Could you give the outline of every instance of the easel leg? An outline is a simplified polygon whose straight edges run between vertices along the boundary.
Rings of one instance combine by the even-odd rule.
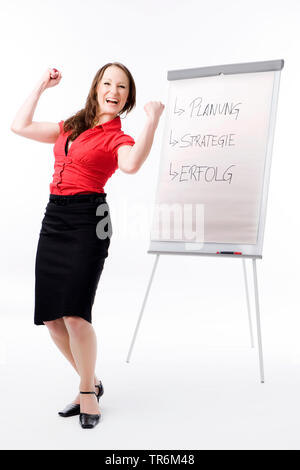
[[[261,382],[264,383],[264,368],[263,363],[262,342],[261,334],[260,317],[259,305],[258,290],[257,275],[256,264],[256,260],[257,259],[253,258],[253,270],[254,284],[255,294],[256,314],[257,332],[258,342],[259,358],[260,368],[260,372]]]
[[[249,298],[248,283],[247,278],[246,265],[244,257],[242,260],[243,266],[244,277],[245,283],[245,287],[247,304],[248,316],[250,331],[250,333],[251,347],[254,348],[253,331],[252,325],[251,314]]]
[[[157,254],[156,257],[152,272],[148,285],[144,300],[135,330],[131,344],[126,361],[127,362],[129,362],[129,360],[134,344],[137,334],[140,323],[147,299],[150,289],[154,275],[159,258],[160,254]]]

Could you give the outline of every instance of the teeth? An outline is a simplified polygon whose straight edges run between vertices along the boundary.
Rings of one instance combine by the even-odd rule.
[[[119,102],[116,100],[106,99],[106,102],[112,102],[116,104]]]

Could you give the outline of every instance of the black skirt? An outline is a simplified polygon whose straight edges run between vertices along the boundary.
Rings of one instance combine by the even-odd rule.
[[[106,199],[106,193],[94,193],[64,196],[50,194],[41,226],[37,248],[35,267],[35,295],[34,324],[42,326],[44,321],[49,321],[61,318],[65,315],[80,316],[92,324],[92,308],[98,284],[108,252],[112,232],[109,208]]]

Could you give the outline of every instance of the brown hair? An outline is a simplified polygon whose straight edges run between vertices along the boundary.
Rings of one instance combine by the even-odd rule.
[[[129,70],[122,64],[118,62],[113,62],[106,64],[98,70],[93,80],[86,102],[85,107],[77,112],[77,113],[64,121],[64,132],[72,130],[70,137],[71,140],[75,140],[82,132],[93,127],[96,123],[99,110],[99,105],[97,97],[97,87],[106,69],[110,66],[117,66],[125,72],[129,80],[129,92],[127,100],[124,107],[118,114],[119,117],[127,110],[126,116],[135,107],[136,101],[136,89],[134,80]]]

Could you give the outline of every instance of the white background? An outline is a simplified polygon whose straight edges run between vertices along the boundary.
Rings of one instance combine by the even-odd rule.
[[[298,282],[300,262],[298,193],[300,164],[297,141],[299,133],[299,31],[300,5],[297,0],[205,1],[138,1],[12,0],[0,6],[1,62],[1,119],[2,141],[1,170],[1,317],[0,344],[1,404],[0,446],[6,449],[299,449],[300,334]],[[93,310],[93,320],[99,343],[97,374],[103,380],[105,392],[100,402],[103,422],[91,431],[81,429],[77,417],[62,419],[56,413],[77,394],[78,378],[51,340],[46,327],[33,325],[35,253],[41,222],[47,202],[54,161],[52,145],[35,142],[16,135],[9,130],[14,116],[47,67],[56,67],[64,74],[59,86],[45,91],[38,104],[33,120],[59,122],[83,107],[94,75],[101,66],[110,61],[121,61],[132,72],[137,88],[137,106],[123,122],[123,130],[137,139],[145,123],[144,104],[151,100],[166,102],[168,70],[284,58],[279,97],[263,256],[258,266],[266,384],[259,383],[257,348],[251,350],[241,264],[241,260],[170,256],[161,256],[130,364],[125,361],[155,256],[148,254],[150,223],[146,216],[141,228],[139,210],[147,214],[154,201],[164,117],[160,121],[150,156],[136,175],[116,173],[105,187],[111,207],[114,233],[107,262],[99,286]]]

